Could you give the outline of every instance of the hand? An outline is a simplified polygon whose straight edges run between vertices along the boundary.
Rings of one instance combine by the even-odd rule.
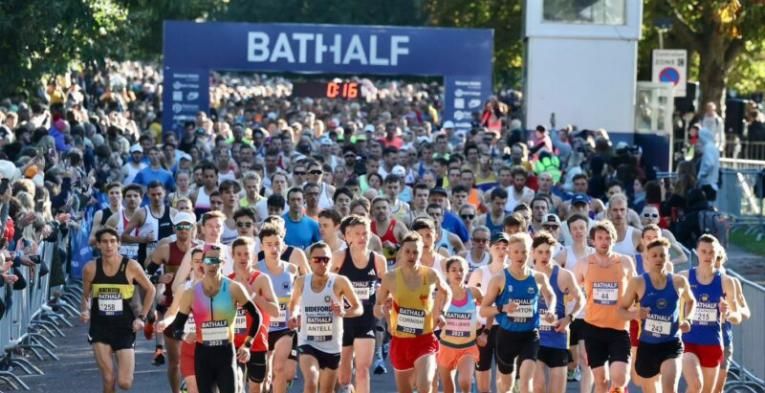
[[[555,322],[554,326],[554,330],[559,333],[564,332],[568,327],[571,322],[570,318],[567,316],[563,318],[562,318]]]
[[[250,349],[244,346],[243,346],[238,349],[237,354],[237,361],[240,363],[246,363],[249,361],[250,357]]]
[[[393,307],[393,302],[392,298],[387,298],[383,305],[383,311],[384,315],[389,315],[391,310]]]
[[[513,312],[519,308],[519,304],[514,302],[506,304],[505,304],[502,309],[503,312],[508,314]]]
[[[196,337],[195,335],[191,333],[188,333],[184,335],[183,340],[185,342],[188,344],[194,344],[196,341]]]
[[[333,302],[331,306],[331,309],[334,315],[341,318],[344,317],[345,313],[345,309],[338,303]]]
[[[164,319],[159,321],[158,321],[156,325],[156,332],[161,333],[163,333],[167,326],[167,324]]]
[[[691,329],[691,323],[687,320],[683,320],[685,321],[680,322],[679,327],[680,331],[683,333],[688,333]]]
[[[17,276],[13,274],[2,274],[3,280],[8,284],[12,284],[18,281],[18,276]]]
[[[441,314],[439,313],[438,315],[434,315],[434,320],[436,328],[441,329],[445,327],[446,325],[446,321],[445,317]]]
[[[87,324],[89,322],[90,318],[90,314],[88,310],[84,310],[86,311],[81,311],[80,318],[80,319],[83,324]]]
[[[141,243],[149,243],[155,241],[154,230],[150,231],[142,237],[140,238],[142,239]]]
[[[643,307],[639,307],[636,311],[636,318],[634,319],[641,320],[646,319],[650,312],[650,308]]]
[[[544,318],[546,322],[551,324],[556,322],[556,315],[553,313],[549,311],[542,316],[542,318]]]
[[[719,305],[719,310],[723,320],[726,320],[728,316],[729,310],[729,306],[726,300],[725,299],[721,299]]]
[[[478,335],[476,339],[476,341],[479,347],[484,347],[487,345],[488,341],[488,335],[487,333],[482,331],[481,334]]]
[[[144,327],[144,321],[138,318],[136,318],[133,322],[132,326],[134,332],[138,332],[142,330]]]
[[[171,284],[173,281],[174,277],[174,273],[166,273],[159,277],[159,283],[164,284]]]
[[[50,225],[46,224],[45,224],[42,229],[41,232],[42,238],[46,238],[50,236],[52,232],[52,228]]]
[[[287,322],[288,328],[288,329],[293,330],[298,329],[300,325],[300,323],[299,316],[291,316]]]

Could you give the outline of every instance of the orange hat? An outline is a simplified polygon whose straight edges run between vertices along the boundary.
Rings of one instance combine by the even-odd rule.
[[[32,178],[36,176],[39,170],[38,169],[37,165],[30,165],[25,171],[24,176],[27,178]]]

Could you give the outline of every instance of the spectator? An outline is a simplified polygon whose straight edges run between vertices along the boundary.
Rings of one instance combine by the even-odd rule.
[[[703,131],[704,127],[711,132],[713,142],[720,152],[725,151],[726,145],[726,138],[724,122],[722,118],[717,112],[716,104],[712,102],[708,102],[705,107],[705,111],[699,122]]]
[[[697,186],[701,188],[705,193],[708,201],[715,202],[717,193],[720,167],[720,152],[715,142],[713,131],[707,128],[702,128],[700,132],[701,155],[699,168],[697,178],[698,179]]]

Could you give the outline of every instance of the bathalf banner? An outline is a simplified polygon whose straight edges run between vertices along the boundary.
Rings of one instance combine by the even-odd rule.
[[[410,27],[295,24],[200,23],[180,21],[165,21],[164,26],[164,63],[163,126],[165,130],[177,130],[184,121],[194,119],[197,111],[209,111],[209,74],[211,70],[234,71],[313,73],[346,75],[355,74],[442,76],[445,88],[442,119],[454,121],[457,128],[468,129],[474,112],[481,112],[484,102],[492,93],[493,29],[414,28]]]

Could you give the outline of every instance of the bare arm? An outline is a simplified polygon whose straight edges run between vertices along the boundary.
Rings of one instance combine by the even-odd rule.
[[[451,288],[449,286],[432,268],[430,272],[431,278],[435,283],[437,290],[435,300],[436,307],[433,313],[434,320],[437,324],[440,318],[445,312],[451,302],[452,296]]]
[[[734,277],[730,277],[733,281],[736,291],[736,299],[742,318],[742,322],[749,319],[751,316],[751,311],[746,300],[743,290],[742,286],[739,279]]]
[[[679,323],[687,322],[690,323],[689,320],[690,316],[695,312],[696,305],[696,301],[689,284],[687,278],[682,275],[673,275],[676,288],[680,289],[680,299],[682,304],[684,304],[684,308],[685,312],[680,314],[680,319]]]
[[[636,320],[640,318],[639,310],[635,311],[629,311],[639,298],[639,290],[643,283],[643,279],[638,277],[634,277],[629,280],[623,296],[619,300],[617,311],[619,318],[626,320]]]
[[[299,308],[302,297],[303,287],[305,284],[305,276],[301,276],[296,278],[293,286],[293,291],[287,306],[289,311],[289,315],[293,318],[297,318],[299,314]]]
[[[539,273],[535,273],[535,279],[539,287],[541,293],[545,300],[546,304],[551,305],[556,305],[556,296],[552,288],[546,275]],[[554,307],[551,308],[554,309]]]
[[[723,315],[724,319],[726,319],[733,324],[740,324],[742,321],[742,316],[739,310],[738,303],[735,297],[736,294],[735,285],[730,277],[726,275],[724,275],[723,285],[725,294],[730,294],[730,296],[726,296],[725,302],[727,305],[727,317]]]
[[[392,286],[395,279],[395,271],[390,271],[384,275],[380,286],[377,290],[376,295],[376,300],[373,312],[376,318],[381,319],[385,317],[383,306],[388,299],[391,295]]]
[[[136,260],[130,260],[127,267],[128,273],[128,277],[132,276],[132,280],[129,282],[136,282],[144,291],[143,306],[141,315],[146,316],[148,315],[152,308],[156,291],[155,287],[150,281],[148,277],[144,272],[143,268]]]
[[[384,277],[387,272],[387,263],[383,255],[379,254],[381,253],[374,252],[375,267],[376,269],[378,278],[381,279]]]
[[[278,317],[279,313],[279,307],[273,287],[270,278],[264,274],[259,275],[254,284],[257,296],[253,296],[253,302],[267,314],[272,317]]]
[[[465,247],[463,243],[459,237],[454,234],[448,234],[448,239],[451,244],[453,248],[455,253],[459,253],[465,250]]]
[[[95,235],[98,230],[102,228],[101,222],[103,214],[103,210],[99,210],[94,214],[93,219],[93,224],[89,238],[89,243],[91,246],[95,246],[97,242],[96,241]]]
[[[349,303],[351,307],[345,313],[342,317],[351,318],[361,316],[363,313],[363,307],[350,282],[345,276],[338,275],[335,284],[337,289],[336,294],[339,294],[338,298],[345,298]]]
[[[83,289],[81,303],[81,319],[85,322],[89,321],[90,315],[90,304],[92,293],[92,282],[94,278],[96,268],[95,261],[89,261],[83,269]]]
[[[495,301],[500,292],[499,290],[504,284],[504,275],[495,275],[489,282],[488,288],[485,291],[482,303],[479,311],[480,315],[488,320],[490,318],[495,318],[500,312],[495,305]]]
[[[175,274],[175,276],[172,285],[173,291],[174,293],[178,292],[182,290],[183,286],[189,277],[191,272],[191,255],[194,248],[190,248],[185,254],[179,267]]]
[[[577,283],[574,275],[570,271],[563,270],[564,274],[563,276],[564,282],[563,290],[573,297],[574,301],[574,305],[570,313],[573,320],[573,315],[577,314],[584,308],[585,304],[585,299],[583,293],[581,289]]]
[[[147,243],[151,240],[147,236],[131,235],[134,230],[141,227],[145,221],[145,209],[140,209],[134,213],[129,222],[125,227],[123,232],[121,236],[121,241],[131,243]]]
[[[294,248],[289,261],[291,263],[297,267],[299,275],[305,275],[311,272],[310,266],[307,261],[307,258],[305,254],[302,250],[298,248]]]

